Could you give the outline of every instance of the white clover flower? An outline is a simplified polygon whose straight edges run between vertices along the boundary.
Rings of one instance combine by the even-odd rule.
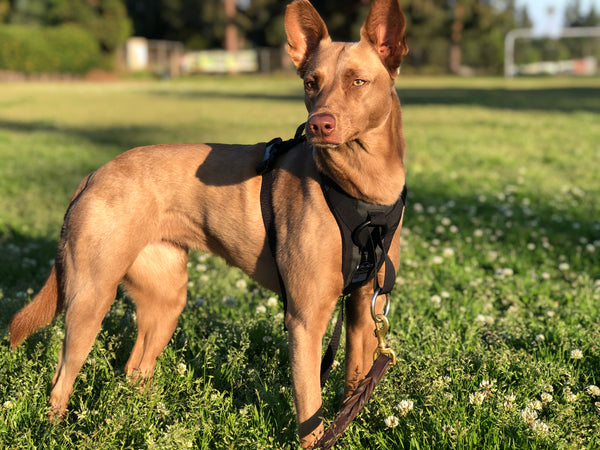
[[[592,396],[595,397],[600,397],[600,389],[598,386],[594,385],[590,385],[586,388],[586,392]]]
[[[443,264],[443,257],[437,255],[433,257],[431,261],[434,265],[439,265]]]
[[[169,411],[164,403],[158,403],[156,406],[157,414],[163,417],[164,417],[168,416],[170,412]]]
[[[545,337],[544,334],[539,334],[535,336],[535,341],[538,343],[540,343],[545,341]]]
[[[389,428],[393,428],[399,425],[399,420],[396,416],[392,415],[389,416],[384,419],[384,421],[385,425]]]
[[[547,272],[541,272],[543,273],[541,275],[542,279],[547,280],[551,278],[551,275]]]
[[[455,253],[453,249],[448,247],[443,249],[443,257],[446,258],[450,258],[454,257]]]
[[[275,297],[269,297],[266,302],[267,306],[272,308],[278,306],[279,302],[279,300]]]
[[[558,267],[559,270],[564,272],[565,271],[569,270],[570,268],[569,264],[565,262],[561,263],[560,263]]]
[[[527,245],[527,249],[531,251],[535,250],[536,246],[534,243],[528,243]]]
[[[246,290],[247,288],[247,284],[246,280],[242,279],[239,279],[235,284],[236,288],[242,290]]]
[[[480,389],[487,390],[491,390],[495,384],[496,382],[496,380],[482,380],[480,384]]]
[[[482,326],[485,325],[491,326],[495,324],[495,319],[493,316],[478,314],[480,315],[476,316],[475,320],[478,324]]]
[[[577,401],[577,397],[576,395],[572,393],[571,389],[569,387],[565,387],[563,390],[563,394],[564,398],[567,403],[573,403]]]
[[[13,402],[10,400],[6,400],[2,405],[4,409],[12,409],[14,406]]]
[[[553,385],[547,384],[543,386],[543,390],[546,392],[553,393],[554,391]]]
[[[539,400],[535,399],[536,400],[531,400],[531,401],[527,403],[526,408],[527,409],[538,411],[540,411],[543,409],[543,405],[542,404]]]
[[[516,399],[516,396],[513,394],[507,394],[509,395],[505,395],[503,405],[504,408],[508,410],[513,408],[514,407],[514,403]]]
[[[441,224],[445,226],[449,226],[451,223],[451,219],[447,217],[443,217],[441,220]]]
[[[482,237],[483,235],[483,230],[479,229],[475,229],[473,233],[474,236],[477,237]]]
[[[583,352],[579,349],[575,349],[571,351],[570,354],[571,359],[578,360],[582,359],[583,357]]]
[[[553,400],[553,395],[547,392],[545,392],[541,394],[541,401],[544,403],[551,403]]]
[[[404,416],[414,409],[414,402],[411,400],[402,400],[396,407],[396,408],[399,412],[401,416]]]
[[[258,314],[264,314],[268,311],[267,310],[266,306],[262,305],[258,305],[260,306],[257,306],[255,311],[257,315]]]
[[[273,338],[271,336],[265,335],[266,336],[263,336],[262,340],[264,341],[262,342],[268,343],[272,342]]]
[[[441,305],[442,300],[440,296],[438,295],[432,295],[430,299],[430,300],[436,308],[439,308]]]
[[[474,392],[476,393],[469,394],[469,403],[473,405],[478,406],[482,405],[485,399],[485,395],[483,393],[479,392]]]
[[[529,408],[525,408],[521,413],[521,416],[523,420],[527,423],[531,425],[537,420],[538,416],[537,411],[533,410]]]
[[[541,435],[547,435],[549,432],[549,428],[544,422],[536,420],[531,425],[534,432]]]
[[[186,364],[182,362],[177,365],[176,369],[179,375],[182,376],[186,373],[187,369],[187,368]]]
[[[208,268],[206,264],[199,264],[201,263],[197,264],[195,268],[197,272],[205,272],[209,269]]]

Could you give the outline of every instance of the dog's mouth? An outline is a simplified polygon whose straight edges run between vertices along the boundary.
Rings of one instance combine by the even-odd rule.
[[[332,149],[337,149],[341,144],[340,142],[330,141],[319,138],[309,136],[308,138],[308,142],[312,145],[316,147],[329,149],[334,150]]]

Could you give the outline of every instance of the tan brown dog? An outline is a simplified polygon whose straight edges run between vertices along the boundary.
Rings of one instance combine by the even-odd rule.
[[[240,268],[269,289],[279,292],[276,262],[287,291],[288,307],[285,322],[288,329],[294,393],[299,433],[303,447],[312,447],[323,432],[319,372],[322,339],[343,286],[341,267],[342,245],[339,228],[329,209],[318,181],[320,172],[327,175],[353,197],[383,205],[396,203],[405,184],[404,153],[400,104],[393,86],[402,58],[406,53],[404,17],[397,0],[375,0],[357,43],[332,43],[322,19],[307,0],[297,0],[287,7],[285,23],[291,57],[303,79],[308,112],[307,139],[277,160],[273,191],[273,208],[277,221],[277,261],[271,256],[261,215],[260,199],[261,179],[254,171],[265,150],[265,143],[248,146],[213,144],[158,145],[129,150],[97,170],[82,181],[66,214],[57,259],[48,280],[36,298],[15,315],[10,329],[13,348],[65,309],[65,335],[50,398],[52,417],[65,414],[76,376],[86,358],[119,286],[123,284],[137,307],[138,336],[125,369],[131,377],[151,377],[158,357],[171,337],[186,302],[188,249],[209,250]],[[353,294],[347,308],[346,391],[351,392],[370,368],[376,343],[369,307],[373,290],[370,283]],[[399,260],[399,226],[389,253],[396,268]]]

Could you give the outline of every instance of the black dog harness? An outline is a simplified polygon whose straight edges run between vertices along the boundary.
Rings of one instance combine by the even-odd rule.
[[[335,218],[341,232],[343,252],[342,261],[342,270],[344,282],[343,295],[348,295],[374,278],[374,289],[381,294],[387,294],[393,289],[395,278],[395,269],[388,255],[392,238],[400,223],[404,208],[407,190],[405,186],[396,203],[386,206],[367,202],[350,196],[330,178],[321,173],[320,185],[329,207]],[[286,141],[278,137],[267,143],[264,156],[256,170],[263,178],[261,189],[261,208],[271,253],[275,257],[277,244],[272,199],[273,169],[276,159],[297,145],[304,142],[307,136],[303,135],[304,123],[297,130],[294,138]],[[385,263],[385,275],[383,284],[379,285],[376,274]],[[286,291],[278,269],[284,309],[287,305]]]

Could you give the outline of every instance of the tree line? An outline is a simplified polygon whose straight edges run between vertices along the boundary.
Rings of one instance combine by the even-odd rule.
[[[180,41],[190,49],[223,48],[228,20],[236,25],[239,47],[278,47],[286,42],[283,24],[286,0],[236,0],[235,18],[227,19],[223,0],[0,0],[0,24],[9,24],[54,26],[67,23],[79,25],[94,37],[102,54],[111,56],[129,35]],[[527,11],[516,6],[515,0],[401,0],[407,23],[407,40],[410,50],[406,58],[403,70],[414,70],[422,73],[459,72],[466,67],[479,72],[500,72],[503,62],[503,40],[507,32],[514,28],[531,26]],[[370,0],[311,0],[325,20],[333,38],[339,40],[357,40],[361,26],[369,10]],[[594,7],[586,14],[581,13],[580,0],[571,0],[566,12],[565,22],[569,26],[594,26],[600,24]],[[540,59],[548,44],[537,44],[525,54],[528,59]]]

